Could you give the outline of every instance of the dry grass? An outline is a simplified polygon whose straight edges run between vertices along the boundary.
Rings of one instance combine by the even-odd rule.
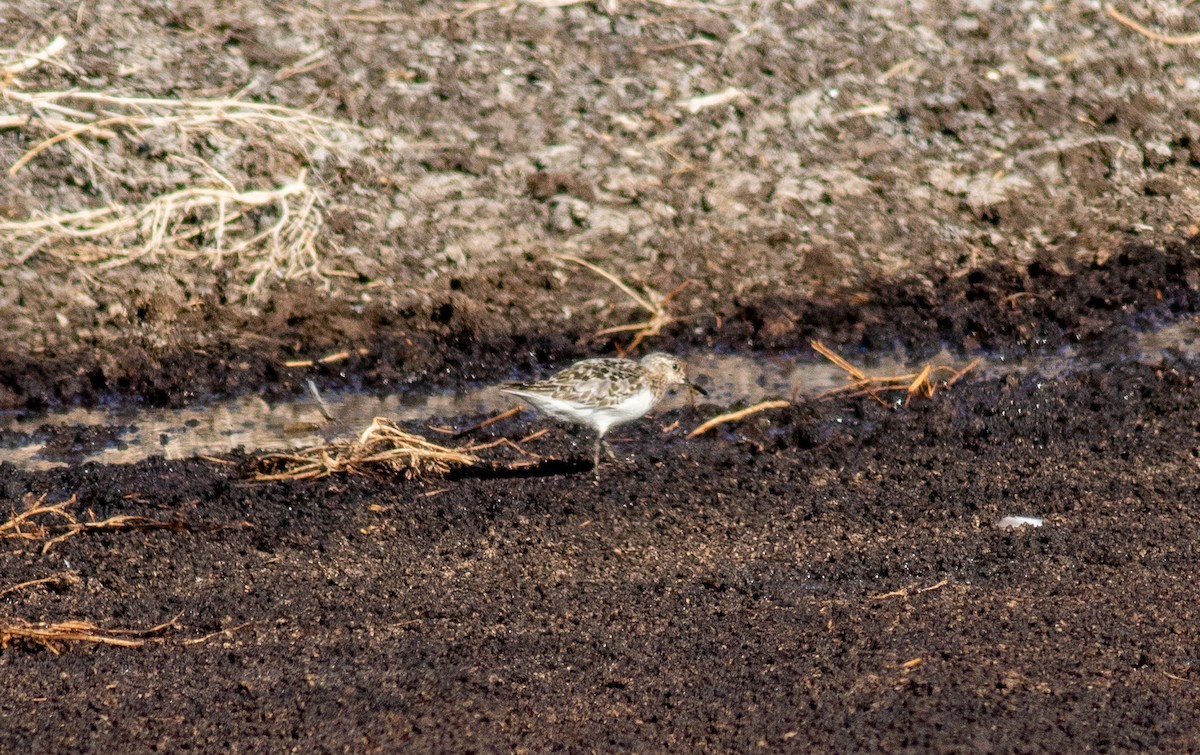
[[[1105,9],[1108,15],[1122,25],[1152,40],[1171,46],[1187,46],[1200,44],[1200,34],[1174,35],[1168,35],[1157,32],[1120,13],[1113,5],[1107,5]]]
[[[15,584],[0,590],[0,598],[2,598],[28,588],[43,585],[52,585],[57,588],[64,588],[68,586],[81,583],[82,581],[77,575],[70,573],[60,573],[43,578],[31,580]]]
[[[10,260],[20,263],[42,252],[78,265],[121,266],[136,261],[156,262],[162,258],[198,260],[212,267],[234,267],[250,296],[262,291],[270,281],[307,277],[321,279],[341,273],[323,264],[320,239],[325,217],[325,195],[319,184],[308,179],[318,151],[327,155],[351,152],[369,136],[363,129],[297,109],[240,99],[178,99],[126,96],[106,91],[24,91],[17,75],[46,62],[68,46],[60,37],[37,54],[0,50],[0,95],[6,108],[0,112],[0,129],[20,129],[29,135],[31,145],[7,170],[14,176],[47,153],[60,149],[103,198],[118,196],[132,184],[139,199],[134,203],[109,200],[98,206],[66,210],[51,208],[0,223],[0,249],[10,249]],[[293,178],[271,187],[240,185],[214,165],[228,164],[250,145],[288,155],[299,166]]]
[[[168,622],[146,629],[104,628],[88,621],[72,620],[57,622],[33,622],[20,619],[0,620],[0,649],[6,649],[12,646],[41,647],[56,655],[61,654],[70,643],[87,643],[129,648],[141,647],[149,643],[163,643],[168,641],[167,632],[179,628],[178,620],[182,614],[178,614]],[[252,625],[254,621],[188,639],[180,640],[178,644],[186,646],[202,644],[220,636],[226,636]],[[39,580],[28,584],[35,584],[46,580]]]
[[[178,628],[178,615],[168,622],[143,630],[101,627],[91,622],[78,620],[51,622],[37,622],[13,618],[0,618],[0,649],[6,649],[12,646],[41,647],[56,655],[61,654],[70,643],[88,643],[124,647],[140,647],[148,643],[165,641],[165,632]],[[76,574],[65,572],[38,579],[28,580],[0,589],[0,598],[40,585],[50,585],[60,590],[79,585],[83,582]],[[244,625],[183,641],[184,645],[200,644],[214,637],[241,629]]]
[[[821,394],[818,398],[826,398],[837,395],[844,395],[852,397],[868,396],[882,404],[889,405],[880,394],[891,391],[905,391],[905,404],[915,396],[931,398],[938,388],[949,388],[981,362],[977,359],[960,369],[947,365],[934,365],[927,363],[919,372],[890,376],[869,376],[824,345],[821,341],[812,341],[811,347],[846,373],[848,378],[847,385],[832,389]]]
[[[191,529],[188,524],[180,520],[162,520],[138,516],[120,515],[101,520],[90,517],[83,521],[69,510],[78,503],[75,495],[63,501],[52,504],[45,503],[46,495],[35,497],[30,494],[25,496],[25,508],[0,525],[0,539],[12,539],[42,542],[42,554],[47,553],[56,545],[67,539],[85,532],[108,531],[142,531],[163,529],[175,531],[183,531]]]
[[[478,466],[497,472],[521,470],[556,460],[530,451],[523,446],[548,434],[548,429],[542,429],[519,439],[500,438],[457,448],[442,446],[400,428],[390,419],[377,418],[357,439],[338,441],[289,453],[265,454],[260,460],[261,470],[253,478],[257,482],[308,480],[321,478],[340,473],[359,474],[382,471],[410,478],[445,474],[457,467]],[[461,438],[520,412],[517,407],[464,429],[433,427],[429,429],[454,438]],[[521,455],[516,462],[483,461],[478,453],[499,447],[508,448]]]
[[[687,438],[694,438],[709,431],[720,424],[738,421],[761,412],[776,409],[785,408],[791,405],[791,401],[781,400],[773,400],[759,403],[749,407],[715,416],[698,426],[688,434]]]
[[[153,262],[165,254],[186,259],[202,258],[213,267],[221,267],[227,257],[243,261],[250,272],[248,287],[251,294],[260,291],[268,280],[323,276],[315,241],[323,223],[319,194],[302,173],[296,180],[271,190],[238,192],[227,188],[187,188],[154,197],[140,205],[116,205],[74,212],[43,214],[28,220],[0,223],[0,241],[24,248],[17,260],[22,261],[43,248],[58,248],[58,255],[74,263],[97,264],[102,268],[118,267],[144,258]],[[238,223],[252,211],[268,209],[274,218],[262,230]]]
[[[410,478],[426,474],[444,474],[454,467],[469,466],[479,462],[474,453],[479,447],[456,449],[441,446],[401,429],[389,419],[376,417],[357,439],[335,442],[302,450],[294,453],[275,453],[264,456],[261,461],[268,467],[281,470],[255,474],[255,481],[306,480],[320,478],[339,473],[359,474],[382,470]]]
[[[17,619],[0,624],[0,650],[16,644],[42,647],[56,655],[61,653],[67,643],[91,643],[122,647],[140,647],[153,640],[160,639],[165,632],[178,626],[176,617],[170,621],[144,630],[103,628],[86,621],[42,622],[35,623]]]
[[[678,319],[666,309],[670,302],[690,284],[691,280],[685,281],[668,294],[662,295],[645,286],[640,294],[613,274],[594,264],[573,255],[559,254],[555,258],[584,267],[611,282],[638,306],[650,315],[645,321],[603,329],[597,332],[597,336],[614,335],[620,333],[633,333],[633,338],[628,345],[622,347],[618,344],[617,350],[619,355],[623,356],[634,351],[645,339],[659,336],[664,328]]]
[[[101,627],[89,621],[72,620],[56,622],[38,622],[10,618],[0,619],[0,650],[16,645],[44,648],[57,656],[71,643],[89,643],[123,647],[140,647],[150,642],[166,642],[166,631],[180,628],[177,622],[181,614],[167,622],[144,630]],[[76,574],[65,572],[38,579],[25,581],[0,589],[0,598],[40,585],[50,585],[59,590],[79,585],[83,582]],[[252,624],[247,623],[181,641],[182,646],[201,644],[221,635],[227,636]]]

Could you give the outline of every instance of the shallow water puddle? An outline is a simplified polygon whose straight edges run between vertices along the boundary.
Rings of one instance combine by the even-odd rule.
[[[328,394],[322,397],[334,421],[326,421],[311,395],[273,404],[253,396],[177,409],[79,409],[32,417],[0,416],[0,429],[34,435],[43,426],[130,427],[97,449],[45,448],[40,440],[12,448],[0,448],[0,461],[31,469],[46,469],[91,461],[103,463],[131,463],[157,454],[172,459],[225,453],[241,447],[248,451],[284,450],[315,445],[335,438],[355,435],[378,415],[402,421],[491,414],[522,404],[491,386],[470,391],[419,396],[405,395]],[[827,362],[799,362],[792,356],[701,354],[686,358],[688,373],[710,393],[704,402],[724,407],[752,404],[766,399],[811,396],[846,384],[845,372]],[[1139,336],[1139,350],[1143,358],[1155,358],[1167,349],[1195,355],[1200,349],[1200,325],[1190,322],[1167,327]],[[993,360],[979,366],[973,375],[991,377],[1036,370],[1049,377],[1081,367],[1080,362],[1069,354],[1032,360]],[[915,371],[897,356],[874,360],[863,371],[872,376],[893,375]],[[686,405],[691,398],[683,390],[665,400],[660,410]],[[965,364],[944,353],[929,361],[935,364]],[[856,366],[864,363],[860,355],[845,354]]]
[[[92,453],[69,455],[70,462],[131,463],[157,454],[172,459],[229,452],[241,447],[247,450],[278,450],[310,446],[332,439],[356,434],[379,415],[401,421],[493,414],[524,403],[501,393],[495,385],[469,391],[418,396],[406,395],[328,394],[321,396],[334,420],[326,422],[313,396],[305,395],[289,401],[269,403],[255,395],[179,409],[81,409],[26,418],[0,418],[0,429],[32,434],[44,426],[131,426],[130,431],[117,437],[116,441]],[[790,397],[799,386],[799,395],[809,395],[843,384],[845,374],[829,363],[799,363],[792,357],[758,358],[734,355],[694,355],[687,360],[689,374],[710,392],[705,401],[723,406],[763,400],[768,397]],[[65,451],[45,449],[40,441],[15,448],[0,448],[0,461],[31,469],[44,469],[67,465]],[[685,390],[666,398],[660,410],[686,405],[689,399]],[[897,360],[888,360],[877,367],[880,374],[903,369]]]

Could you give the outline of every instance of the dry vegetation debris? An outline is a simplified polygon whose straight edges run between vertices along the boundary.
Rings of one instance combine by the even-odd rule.
[[[56,544],[81,533],[99,531],[160,530],[184,531],[192,528],[186,522],[177,519],[163,520],[140,516],[117,515],[99,521],[89,512],[87,519],[81,519],[70,510],[79,502],[75,495],[56,503],[46,503],[47,494],[36,497],[27,493],[24,502],[24,508],[0,524],[0,539],[12,539],[42,542],[42,553],[48,553]]]
[[[7,649],[14,646],[39,647],[59,656],[72,643],[96,644],[128,648],[141,647],[149,643],[161,643],[169,641],[168,633],[182,628],[178,622],[182,614],[178,614],[167,622],[145,629],[102,627],[90,621],[80,620],[50,621],[31,621],[24,619],[0,619],[0,649]],[[246,622],[239,625],[191,638],[176,640],[177,644],[185,646],[202,644],[221,635],[228,636],[254,623]],[[3,590],[0,595],[15,589],[44,580],[39,580]]]
[[[962,368],[926,363],[919,372],[885,376],[869,376],[818,340],[811,343],[812,348],[846,373],[848,380],[847,384],[822,393],[821,398],[843,395],[851,397],[868,396],[885,406],[889,404],[880,394],[890,391],[905,391],[905,404],[914,397],[932,398],[938,388],[948,389],[981,363],[981,359],[975,359]]]
[[[91,643],[130,648],[143,646],[150,641],[161,638],[165,632],[178,627],[176,619],[147,629],[139,630],[101,627],[87,621],[73,620],[57,622],[31,622],[19,619],[0,622],[0,650],[19,644],[42,647],[56,655],[61,654],[68,643]]]
[[[711,418],[695,428],[686,436],[690,439],[701,435],[722,424],[739,421],[753,415],[769,410],[785,408],[791,405],[791,401],[783,400],[769,400],[741,409],[721,414]]]
[[[417,435],[404,431],[391,420],[377,417],[356,439],[338,441],[289,453],[266,454],[260,462],[271,471],[262,471],[253,476],[256,481],[304,480],[321,478],[340,473],[359,474],[381,470],[411,478],[424,474],[443,475],[455,467],[477,464],[478,458],[473,452],[477,447],[455,449],[433,443]]]
[[[640,294],[614,274],[592,263],[573,255],[559,254],[556,258],[578,265],[595,273],[613,284],[649,316],[645,321],[605,328],[597,331],[596,336],[606,336],[624,333],[633,333],[633,339],[626,345],[617,344],[616,349],[619,356],[624,356],[636,350],[646,339],[659,336],[664,328],[678,320],[668,309],[669,304],[689,285],[695,281],[686,280],[665,296],[645,285]]]
[[[81,277],[94,265],[187,259],[178,285],[208,291],[212,265],[253,294],[287,278],[323,279],[344,296],[424,300],[448,279],[487,281],[516,267],[536,269],[558,250],[570,250],[626,280],[699,281],[678,315],[757,291],[795,291],[933,264],[952,269],[993,260],[1027,262],[1046,250],[1091,255],[1124,233],[1171,234],[1192,225],[1199,139],[1189,114],[1196,83],[1187,77],[1190,39],[1146,31],[1188,28],[1189,5],[1169,4],[850,3],[835,6],[763,2],[504,0],[348,10],[337,4],[187,4],[136,2],[72,12],[46,0],[16,3],[0,55],[4,162],[22,165],[9,203],[0,202],[0,245],[20,258],[65,259],[53,272]],[[593,284],[563,303],[563,288],[471,294],[498,315],[508,306],[551,320],[596,295]],[[119,273],[86,281],[114,298],[125,278]],[[544,195],[528,186],[537,177],[555,176]]]
[[[881,395],[891,391],[905,391],[904,404],[915,397],[932,398],[937,390],[950,388],[981,363],[977,358],[962,368],[926,363],[919,371],[900,375],[870,376],[850,363],[819,340],[811,343],[812,348],[847,374],[847,384],[821,393],[818,398],[827,398],[840,395],[851,397],[868,396],[883,405],[890,406]],[[793,400],[776,399],[764,401],[751,406],[719,414],[702,423],[690,432],[686,437],[694,438],[710,431],[719,425],[739,421],[763,412],[786,408],[793,405]]]
[[[77,494],[57,503],[47,503],[47,493],[39,496],[28,494],[24,497],[22,509],[0,524],[0,540],[11,539],[42,543],[41,553],[45,554],[62,542],[79,534],[95,532],[143,531],[162,530],[178,532],[210,531],[227,528],[227,525],[199,525],[180,518],[159,519],[135,515],[116,515],[98,520],[90,508],[82,517],[72,510],[79,502]],[[241,521],[231,526],[245,529],[251,525],[247,522]]]
[[[102,202],[72,210],[33,210],[28,217],[0,221],[0,248],[12,263],[20,264],[40,253],[59,255],[71,263],[113,268],[136,261],[197,260],[213,268],[231,268],[248,295],[260,293],[271,281],[351,275],[327,263],[323,256],[326,193],[313,174],[327,160],[355,155],[379,136],[359,127],[286,106],[248,100],[239,95],[217,99],[129,96],[110,91],[26,91],[18,75],[52,60],[70,44],[60,36],[34,54],[0,49],[2,59],[0,129],[21,129],[32,145],[7,168],[12,176],[53,150],[73,174],[85,175],[90,191]],[[233,168],[249,151],[268,149],[293,168],[292,178],[268,184]]]

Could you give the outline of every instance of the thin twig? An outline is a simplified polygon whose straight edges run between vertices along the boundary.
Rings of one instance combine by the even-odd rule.
[[[85,532],[104,531],[141,531],[163,529],[178,532],[197,528],[180,519],[163,520],[140,516],[118,515],[102,520],[81,521],[67,509],[78,503],[75,494],[66,500],[55,504],[45,504],[46,493],[35,499],[30,495],[26,496],[26,509],[0,524],[0,539],[17,539],[43,542],[42,553],[46,553],[65,540]],[[47,523],[38,519],[50,518],[57,519],[59,523]]]
[[[324,356],[317,360],[317,363],[322,364],[330,364],[346,360],[351,356],[350,352],[345,350],[344,350]]]
[[[103,530],[116,531],[136,530],[140,531],[162,529],[177,531],[187,530],[187,526],[183,521],[175,520],[160,520],[146,517],[125,515],[117,515],[101,521],[78,522],[67,526],[64,532],[48,540],[43,544],[42,553],[47,553],[56,545],[82,532]]]
[[[70,573],[63,573],[39,579],[31,580],[13,585],[0,591],[0,598],[26,588],[42,584],[55,583],[59,584],[68,583],[78,583],[81,581],[79,577]]]
[[[39,51],[26,54],[23,58],[15,62],[0,66],[0,70],[5,74],[5,78],[11,78],[17,74],[26,72],[49,60],[66,48],[66,41],[63,36],[58,35]]]
[[[520,405],[509,409],[466,428],[459,430],[455,430],[452,428],[430,427],[430,429],[457,439],[473,433],[490,425],[519,414],[523,409]]]
[[[712,418],[703,423],[690,432],[686,437],[690,439],[700,435],[723,423],[734,422],[764,411],[789,407],[791,402],[784,400],[773,400],[759,403],[743,409],[722,414]]]
[[[641,294],[611,273],[587,261],[573,255],[559,254],[556,258],[579,265],[601,276],[615,285],[650,316],[646,321],[607,328],[597,331],[598,336],[629,332],[634,332],[634,339],[626,346],[617,348],[618,354],[622,356],[633,351],[646,339],[660,335],[663,329],[677,320],[665,307],[694,281],[686,280],[664,297],[647,286]]]
[[[713,12],[723,14],[737,14],[743,9],[739,6],[733,6],[727,7],[713,3],[693,2],[682,2],[678,0],[649,0],[651,3],[665,7],[675,9]]]
[[[26,509],[0,524],[0,538],[13,538],[29,540],[43,539],[46,535],[47,527],[35,521],[35,517],[47,515],[61,518],[69,525],[77,524],[77,519],[66,510],[77,502],[75,494],[60,503],[45,505],[47,494],[43,494],[35,499],[30,495],[26,495]],[[26,532],[25,525],[31,525],[34,529]]]
[[[898,597],[906,597],[911,594],[918,594],[937,590],[949,584],[949,580],[945,579],[927,587],[914,589],[910,587],[901,588],[891,592],[871,596],[871,600],[883,600]]]
[[[1186,46],[1200,43],[1200,33],[1191,34],[1180,36],[1165,35],[1150,29],[1116,10],[1114,6],[1110,5],[1106,7],[1106,13],[1119,23],[1152,40],[1174,46]]]
[[[982,360],[978,358],[976,358],[945,381],[946,387],[951,387],[970,371],[974,369],[980,364]]]
[[[845,372],[855,381],[864,381],[868,378],[862,371],[852,365],[838,354],[830,349],[819,340],[814,340],[809,344],[812,348]]]
[[[687,109],[689,113],[695,114],[709,108],[718,106],[739,100],[745,96],[744,92],[733,86],[721,91],[695,97],[685,100],[680,100],[676,104]]]
[[[577,256],[566,254],[558,254],[557,257],[589,269],[612,283],[642,308],[652,314],[658,310],[652,303],[614,275],[603,269]]]
[[[233,633],[245,628],[253,625],[256,621],[248,621],[239,625],[226,629],[220,630],[194,639],[183,640],[181,644],[186,645],[192,645],[201,644],[221,635],[232,636]]]

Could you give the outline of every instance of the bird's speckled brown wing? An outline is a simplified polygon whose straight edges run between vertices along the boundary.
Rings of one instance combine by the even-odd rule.
[[[549,396],[558,400],[598,407],[608,406],[619,402],[628,396],[642,376],[639,364],[628,360],[600,358],[581,361],[543,380],[512,386],[519,390]]]

